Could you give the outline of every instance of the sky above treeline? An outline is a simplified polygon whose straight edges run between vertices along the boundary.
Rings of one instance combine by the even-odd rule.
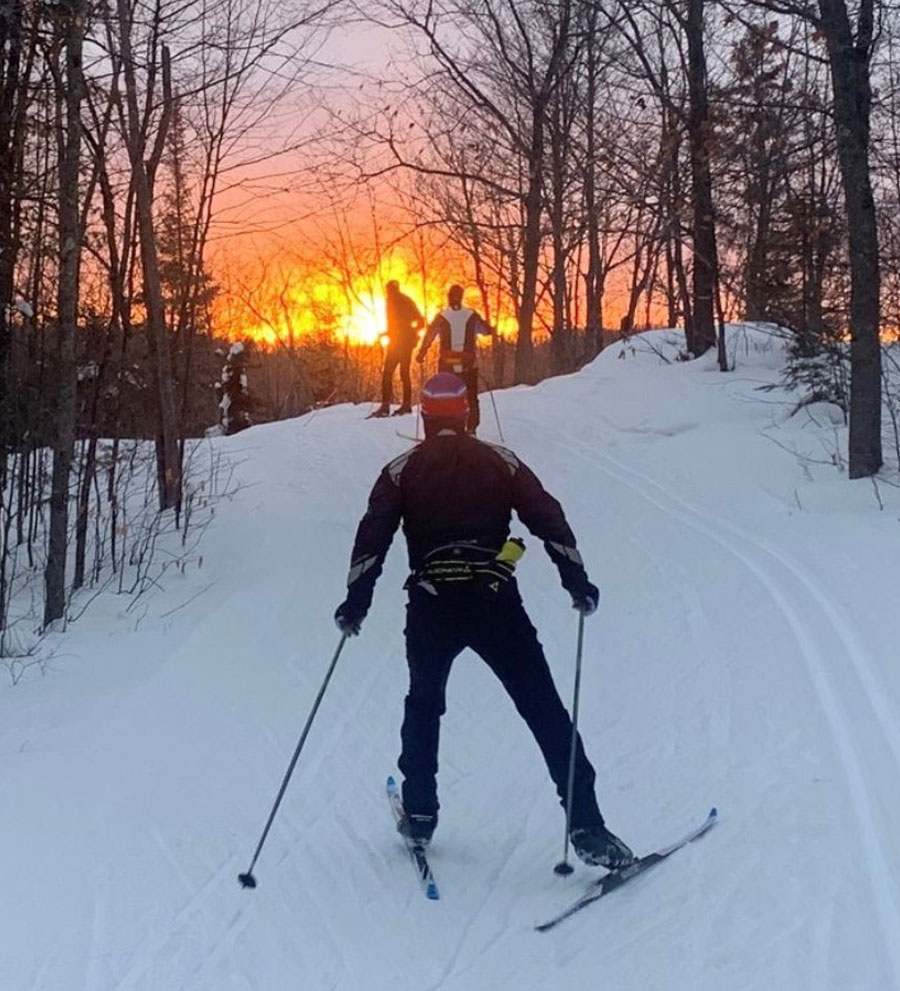
[[[223,292],[216,304],[217,325],[231,337],[247,336],[267,344],[290,333],[319,333],[325,328],[336,340],[365,345],[376,344],[384,331],[384,285],[396,279],[429,320],[446,304],[446,289],[455,282],[465,286],[468,304],[482,308],[470,257],[451,242],[445,232],[430,226],[416,230],[418,215],[397,198],[397,172],[362,182],[359,162],[338,118],[354,116],[363,101],[377,113],[391,105],[385,83],[396,82],[408,69],[410,35],[381,25],[350,19],[333,26],[316,52],[309,88],[289,97],[282,124],[262,122],[252,138],[260,148],[248,157],[255,160],[232,174],[218,197],[209,257]],[[491,323],[506,337],[515,334],[515,317],[497,293]],[[294,149],[271,159],[266,155],[265,146],[277,147],[286,126],[294,129]]]

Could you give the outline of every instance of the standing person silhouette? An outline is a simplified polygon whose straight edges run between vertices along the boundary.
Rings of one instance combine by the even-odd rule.
[[[394,279],[386,283],[386,330],[388,341],[383,364],[381,406],[371,415],[378,417],[391,415],[394,370],[399,366],[402,386],[402,403],[393,415],[412,413],[410,365],[420,329],[424,326],[424,320],[415,303],[400,291],[399,283]]]

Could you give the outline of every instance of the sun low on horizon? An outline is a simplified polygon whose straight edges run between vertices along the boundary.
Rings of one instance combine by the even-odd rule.
[[[444,306],[448,287],[455,282],[461,282],[466,288],[465,304],[480,310],[478,290],[452,274],[440,279],[436,273],[427,279],[398,254],[384,260],[372,273],[360,274],[350,279],[334,269],[312,273],[307,270],[282,271],[256,284],[252,292],[246,290],[224,294],[216,305],[216,323],[221,335],[233,340],[248,339],[264,347],[299,346],[304,339],[325,337],[350,347],[372,347],[386,344],[385,286],[392,280],[397,281],[401,291],[415,302],[427,325]],[[516,321],[501,316],[497,330],[503,336],[513,336]]]
[[[426,285],[428,299],[423,290],[424,279],[397,257],[382,263],[375,271],[348,279],[338,272],[326,270],[313,275],[305,272],[281,273],[277,281],[266,282],[255,289],[252,299],[246,294],[233,296],[220,306],[217,321],[223,335],[233,339],[244,338],[264,346],[299,344],[303,338],[324,336],[351,346],[377,346],[386,334],[385,285],[395,279],[404,293],[416,304],[427,322],[443,302],[445,290],[443,284]]]

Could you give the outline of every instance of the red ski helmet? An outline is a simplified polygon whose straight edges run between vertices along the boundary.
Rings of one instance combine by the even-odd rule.
[[[429,418],[464,419],[468,416],[469,408],[466,384],[458,376],[451,373],[443,372],[430,377],[423,386],[421,398],[422,415]]]

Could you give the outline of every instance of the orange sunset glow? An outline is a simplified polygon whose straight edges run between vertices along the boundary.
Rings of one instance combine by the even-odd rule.
[[[425,307],[420,280],[411,279],[405,265],[394,263],[382,265],[372,276],[360,276],[347,280],[335,271],[324,271],[314,276],[298,272],[282,274],[276,279],[268,279],[251,293],[235,293],[218,307],[217,322],[227,336],[234,338],[249,338],[262,345],[293,344],[305,336],[327,334],[336,341],[365,346],[376,344],[385,331],[384,286],[390,279],[398,279],[402,289],[423,311]],[[436,287],[427,307],[430,312],[437,306],[440,290]]]
[[[325,335],[338,342],[354,346],[371,346],[379,343],[385,333],[385,285],[393,279],[399,283],[401,291],[413,300],[428,324],[446,304],[446,289],[456,281],[465,287],[465,304],[483,312],[480,293],[465,276],[466,266],[455,267],[445,275],[432,265],[427,277],[396,250],[373,266],[373,271],[350,275],[333,267],[311,272],[309,263],[276,268],[272,265],[261,265],[253,276],[247,273],[217,299],[214,305],[216,327],[230,339],[250,339],[263,347],[298,346],[304,337]],[[492,323],[503,337],[514,337],[516,328],[515,316],[491,313]]]
[[[225,298],[215,303],[217,327],[230,339],[250,339],[262,347],[299,346],[303,338],[327,336],[339,343],[367,347],[386,342],[384,285],[393,278],[398,281],[401,291],[414,301],[428,324],[446,304],[446,288],[456,281],[465,287],[465,305],[481,311],[480,294],[466,279],[450,277],[427,281],[396,255],[381,264],[376,272],[346,280],[336,271],[325,271],[312,277],[298,272],[294,276],[265,281],[250,298]],[[491,322],[500,337],[515,341],[517,325],[514,313],[491,312]],[[615,292],[614,280],[606,302],[611,313],[625,309],[625,291]],[[665,326],[665,315],[661,305],[654,305],[650,314],[651,325]],[[547,335],[539,320],[533,329],[538,341]],[[648,315],[645,308],[638,316],[638,323],[643,324]],[[549,301],[544,299],[542,308],[547,311]]]
[[[488,286],[490,304],[487,308],[473,279],[473,259],[441,238],[429,243],[423,238],[406,240],[402,225],[382,203],[377,225],[361,210],[353,219],[324,225],[311,234],[299,225],[283,238],[283,251],[257,238],[229,255],[220,255],[213,264],[222,292],[214,303],[214,323],[219,333],[232,340],[248,339],[265,348],[302,346],[304,339],[325,337],[341,345],[369,348],[385,342],[385,285],[396,279],[402,292],[415,302],[428,325],[446,304],[447,287],[457,282],[465,288],[464,302],[487,318],[501,338],[516,340],[517,320],[507,287]],[[610,273],[604,291],[604,315],[608,326],[616,327],[627,308],[629,272],[621,270]],[[537,316],[533,331],[536,342],[547,338],[552,321],[552,301],[547,285],[537,300]],[[656,303],[648,313],[646,303],[636,315],[636,325],[664,325],[666,315]],[[576,298],[571,316],[578,327],[584,318],[584,300]],[[378,244],[391,241],[392,248],[379,252]]]

